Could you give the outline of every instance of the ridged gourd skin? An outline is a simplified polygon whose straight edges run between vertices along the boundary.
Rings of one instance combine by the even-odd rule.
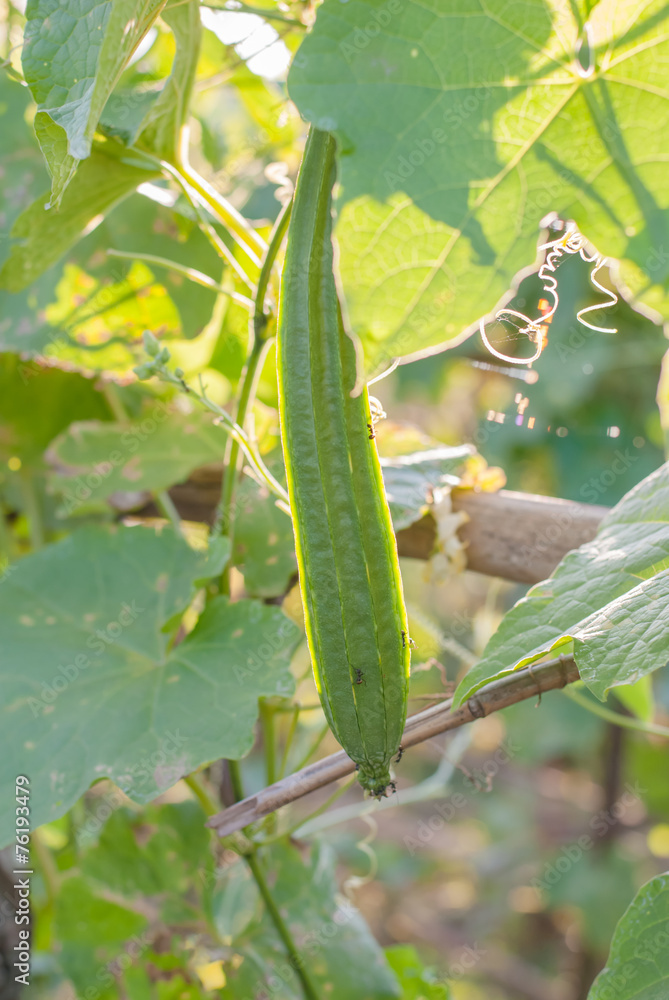
[[[366,387],[353,397],[357,374],[355,346],[344,329],[333,270],[332,217],[332,189],[336,178],[335,139],[328,133],[311,128],[297,182],[281,286],[277,348],[281,429],[306,628],[315,678],[324,712],[334,735],[358,767],[359,784],[374,795],[383,795],[391,780],[389,766],[400,745],[406,717],[410,652],[397,549],[383,484]]]

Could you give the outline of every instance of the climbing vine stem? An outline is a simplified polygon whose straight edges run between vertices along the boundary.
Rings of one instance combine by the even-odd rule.
[[[265,310],[265,302],[273,268],[290,220],[292,201],[289,201],[282,209],[275,223],[262,264],[255,295],[255,303],[249,330],[250,350],[246,366],[242,376],[236,414],[236,424],[244,430],[248,413],[254,402],[259,378],[267,355],[274,340],[268,335],[273,314]],[[228,536],[232,545],[234,541],[235,512],[234,507],[240,446],[238,441],[231,437],[227,451],[220,503],[215,520],[215,529]],[[221,581],[221,592],[229,593],[229,567],[225,566]]]
[[[617,726],[652,735],[669,738],[669,728],[651,723],[625,715],[607,708],[585,695],[580,691],[572,687],[564,690],[563,694],[571,700],[593,714]]]
[[[305,1000],[319,1000],[318,994],[312,983],[291,933],[282,916],[269,888],[261,865],[257,855],[257,846],[254,844],[249,852],[243,855],[265,904],[269,916],[285,948],[291,963],[299,979],[303,989]],[[244,793],[239,762],[235,760],[229,760],[228,765],[233,793],[236,801],[241,801],[244,797]]]

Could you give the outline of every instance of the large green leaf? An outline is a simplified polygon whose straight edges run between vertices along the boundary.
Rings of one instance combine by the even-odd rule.
[[[669,464],[665,464],[630,491],[602,522],[596,538],[565,557],[550,578],[530,589],[526,597],[507,613],[476,666],[468,672],[455,694],[458,705],[492,677],[503,676],[574,640],[574,655],[583,681],[602,700],[611,687],[629,683],[667,663],[669,653]],[[620,463],[624,468],[624,456],[621,452]]]
[[[288,664],[301,632],[277,609],[249,600],[230,605],[224,597],[211,602],[186,640],[173,647],[173,633],[200,579],[219,573],[228,554],[225,539],[209,554],[195,551],[171,531],[122,527],[114,529],[86,528],[20,561],[2,583],[0,674],[3,692],[0,779],[6,797],[18,772],[30,776],[33,821],[36,826],[63,814],[94,780],[109,777],[137,801],[147,801],[205,762],[221,756],[239,758],[251,749],[259,695],[289,695],[293,683]],[[0,843],[11,839],[11,816],[5,811],[0,834]]]
[[[303,116],[339,139],[341,189],[336,230],[343,283],[353,327],[362,339],[370,368],[381,366],[392,356],[413,355],[461,338],[507,291],[516,272],[534,261],[539,222],[550,209],[574,220],[603,254],[623,259],[626,280],[649,304],[668,309],[663,285],[669,271],[665,249],[669,239],[665,161],[669,152],[665,66],[669,53],[668,12],[663,0],[603,0],[594,6],[562,0],[532,0],[492,7],[475,0],[454,6],[446,0],[325,1],[291,66],[289,91]],[[594,47],[594,72],[587,73],[587,41],[579,61],[575,56],[587,16]]]
[[[46,207],[47,195],[40,197],[19,216],[11,232],[14,242],[10,255],[0,272],[0,287],[15,292],[23,290],[61,258],[79,238],[117,203],[144,182],[152,179],[156,175],[130,158],[125,159],[122,149],[107,139],[89,157],[79,172],[76,186],[69,189],[63,198],[60,209]]]
[[[29,0],[22,58],[25,77],[38,107],[35,119],[35,129],[52,176],[52,204],[57,207],[81,160],[89,156],[96,127],[103,109],[128,59],[163,7],[166,0]]]
[[[31,105],[29,91],[3,72],[0,76],[0,124],[3,136],[3,150],[2,163],[3,175],[0,190],[0,216],[3,239],[0,243],[0,260],[4,260],[9,247],[6,238],[16,218],[49,183],[43,160],[31,129],[26,120],[26,113]]]
[[[351,903],[338,895],[332,853],[325,845],[315,846],[306,862],[292,846],[277,845],[263,855],[272,878],[271,891],[275,902],[290,929],[293,939],[320,996],[339,998],[363,997],[367,1000],[393,1000],[401,995],[396,981],[385,960],[384,955],[358,912]],[[265,910],[260,918],[250,921],[233,942],[235,951],[244,955],[244,961],[228,972],[228,984],[220,993],[222,1000],[237,1000],[241,997],[253,996],[268,983],[275,984],[273,992],[277,1000],[301,1000],[304,995],[295,971],[286,960],[285,951]],[[231,876],[227,873],[223,879],[228,882]]]
[[[33,132],[25,120],[29,99],[28,90],[0,75],[0,120],[6,133],[8,155],[3,157],[4,183],[0,198],[1,226],[8,236],[14,225],[13,237],[0,244],[0,263],[7,263],[0,276],[0,295],[0,350],[42,353],[57,363],[87,371],[104,369],[128,372],[140,360],[132,345],[147,327],[162,335],[195,337],[211,319],[216,293],[191,282],[176,271],[106,257],[107,248],[159,255],[219,278],[220,259],[191,219],[140,194],[125,198],[139,183],[152,180],[155,174],[142,168],[118,142],[97,142],[91,158],[82,164],[74,191],[66,193],[60,212],[45,211],[47,174]],[[55,263],[65,255],[65,266]],[[113,205],[117,194],[122,204]]]
[[[607,964],[595,981],[588,994],[588,1000],[608,1000],[611,996],[619,1000],[664,1000],[669,994],[669,874],[665,873],[654,878],[642,887],[619,922],[614,935]]]
[[[58,471],[51,479],[52,488],[62,495],[65,510],[69,512],[85,504],[100,503],[116,492],[160,491],[186,479],[191,471],[201,465],[221,461],[226,441],[224,432],[213,424],[213,419],[205,412],[195,411],[190,414],[170,413],[167,405],[159,401],[136,420],[122,424],[91,421],[74,423],[54,441],[49,451],[49,458]]]
[[[99,225],[67,252],[64,265],[54,265],[25,294],[0,293],[4,319],[0,321],[0,349],[44,355],[53,362],[86,371],[112,370],[127,374],[143,358],[141,334],[148,327],[159,336],[192,338],[208,329],[217,293],[186,280],[181,273],[140,261],[129,262],[106,256],[107,248],[160,255],[218,277],[221,262],[197,227],[174,211],[137,192],[117,205]],[[82,165],[81,175],[88,169],[90,159]],[[205,362],[214,347],[211,341]]]

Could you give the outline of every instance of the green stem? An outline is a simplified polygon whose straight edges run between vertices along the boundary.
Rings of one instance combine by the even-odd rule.
[[[302,818],[291,827],[279,834],[263,839],[262,846],[265,846],[286,837],[290,837],[298,830],[310,823],[322,814],[329,810],[330,806],[337,800],[357,782],[357,775],[353,775],[342,783],[327,799],[324,803],[307,816]],[[371,811],[370,804],[375,804],[377,800],[364,800],[361,811],[362,815],[366,812]]]
[[[301,28],[305,27],[304,23],[299,20],[271,10],[252,6],[242,2],[237,2],[234,7],[229,7],[226,0],[220,3],[216,3],[215,0],[208,0],[202,5],[214,9],[235,12],[241,12],[255,14],[260,16],[266,20],[274,20]]]
[[[213,816],[220,810],[204,787],[200,780],[198,775],[194,772],[183,779],[186,784],[191,790],[203,809],[207,816]]]
[[[45,535],[41,507],[35,484],[35,476],[29,471],[21,471],[20,476],[20,485],[24,511],[28,521],[30,539],[33,552],[41,549],[45,543]]]
[[[323,709],[320,702],[316,702],[304,704],[297,702],[286,706],[278,705],[274,708],[275,713],[299,713],[307,711],[314,711]],[[438,700],[443,697],[443,693],[435,696],[430,700]]]
[[[181,388],[198,401],[208,410],[218,416],[220,424],[224,426],[233,439],[237,441],[257,476],[262,479],[272,493],[276,495],[287,508],[289,500],[287,492],[265,466],[260,457],[256,454],[247,436],[240,427],[224,409],[209,399],[204,392],[199,394],[184,382],[183,376],[178,376],[166,368],[161,368],[158,374],[165,381]]]
[[[276,930],[284,945],[289,956],[291,963],[301,982],[306,1000],[319,1000],[317,992],[311,981],[288,928],[272,896],[259,863],[257,855],[254,853],[246,856],[246,860],[252,873]]]
[[[181,519],[177,509],[167,491],[159,491],[154,496],[154,501],[156,505],[165,518],[169,521],[177,534],[183,534],[183,529]]]
[[[292,716],[279,768],[278,775],[279,780],[284,777],[286,770],[290,751],[299,720],[300,714],[300,707],[296,705],[291,707]]]
[[[244,217],[218,192],[192,168],[188,162],[182,146],[180,161],[175,167],[185,180],[209,207],[213,213],[233,236],[247,255],[256,265],[260,267],[260,259],[267,249],[265,242],[259,234],[252,228]]]
[[[305,754],[294,769],[294,773],[300,771],[308,762],[317,750],[329,731],[329,725],[326,723],[310,746]]]
[[[215,530],[227,536],[230,542],[231,552],[234,545],[234,530],[236,518],[234,508],[234,503],[237,481],[237,469],[241,447],[239,441],[231,437],[225,465],[221,497],[215,519]],[[258,350],[254,349],[249,359],[242,379],[241,390],[238,403],[236,423],[242,428],[246,421],[247,413],[256,392],[257,385],[265,359],[272,342],[268,340],[260,344]],[[229,562],[223,570],[220,589],[222,593],[229,593],[230,567]]]
[[[160,162],[162,170],[177,182],[197,216],[200,229],[218,255],[227,262],[239,279],[252,289],[254,288],[257,265],[253,264],[254,276],[249,275],[244,267],[240,264],[213,227],[207,220],[190,184],[178,169],[166,162]]]
[[[292,204],[290,200],[280,212],[272,231],[266,253],[263,260],[257,286],[253,316],[250,332],[251,348],[245,371],[242,376],[240,393],[237,406],[236,423],[244,430],[248,412],[255,398],[258,380],[272,341],[266,334],[271,314],[265,313],[265,301],[274,264],[289,223]],[[216,529],[229,537],[231,548],[234,544],[234,496],[236,490],[240,445],[232,438],[227,451],[221,497],[215,520]],[[230,593],[230,565],[226,564],[221,579],[220,589],[222,593]]]
[[[108,249],[106,255],[117,258],[144,261],[175,272],[182,275],[191,281],[206,288],[229,297],[234,301],[247,308],[252,309],[254,305],[253,300],[226,288],[204,273],[192,268],[162,257],[151,254],[136,252],[130,252]]]
[[[239,761],[228,759],[227,763],[234,797],[236,801],[241,801],[245,797]]]
[[[37,858],[40,872],[44,882],[46,893],[48,906],[53,907],[57,898],[59,885],[59,873],[53,858],[49,849],[42,839],[41,831],[35,830],[31,835],[31,845]]]
[[[271,314],[265,313],[265,300],[273,268],[279,251],[289,225],[293,202],[292,197],[282,208],[275,222],[263,261],[256,289],[253,323],[254,344],[265,337],[267,327]]]
[[[16,555],[16,547],[14,537],[7,523],[7,516],[4,503],[0,498],[0,555],[5,555],[8,565],[12,562]],[[2,567],[0,567],[0,577],[2,574]]]
[[[260,713],[263,731],[264,743],[264,752],[266,768],[267,783],[268,787],[276,781],[276,760],[275,747],[276,743],[275,720],[275,711],[272,705],[268,704],[264,699],[260,699]]]
[[[115,420],[122,423],[128,420],[128,414],[118,392],[118,388],[113,382],[103,382],[102,387],[102,393]]]
[[[294,968],[301,982],[306,1000],[319,1000],[318,996],[303,965],[290,932],[284,921],[272,896],[259,863],[254,846],[250,853],[243,855],[247,863],[266,906],[269,915],[285,947]],[[235,760],[227,760],[235,801],[241,801],[244,797],[244,792],[239,762]]]
[[[571,687],[563,689],[563,694],[582,707],[599,717],[618,726],[648,734],[669,738],[669,728],[639,720],[632,717],[624,716],[597,703],[588,697],[575,690]]]

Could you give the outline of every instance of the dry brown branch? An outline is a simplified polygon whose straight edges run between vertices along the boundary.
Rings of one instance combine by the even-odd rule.
[[[410,717],[407,721],[402,743],[404,749],[425,741],[437,735],[460,727],[508,706],[551,690],[562,688],[579,679],[578,670],[572,657],[562,657],[515,672],[482,688],[457,709],[451,710],[452,698]],[[356,766],[344,752],[340,751],[312,764],[213,816],[206,824],[223,837],[231,834],[311,792],[354,772]]]
[[[608,508],[559,499],[503,490],[497,493],[476,492],[469,489],[455,489],[452,495],[453,510],[467,513],[469,520],[459,531],[459,535],[466,544],[468,568],[484,574],[522,583],[535,583],[548,577],[566,553],[593,538]],[[195,471],[187,482],[172,488],[170,494],[183,518],[211,523],[220,494],[221,470],[219,466],[207,466]],[[399,554],[427,561],[434,550],[437,539],[435,519],[429,514],[397,534]]]

